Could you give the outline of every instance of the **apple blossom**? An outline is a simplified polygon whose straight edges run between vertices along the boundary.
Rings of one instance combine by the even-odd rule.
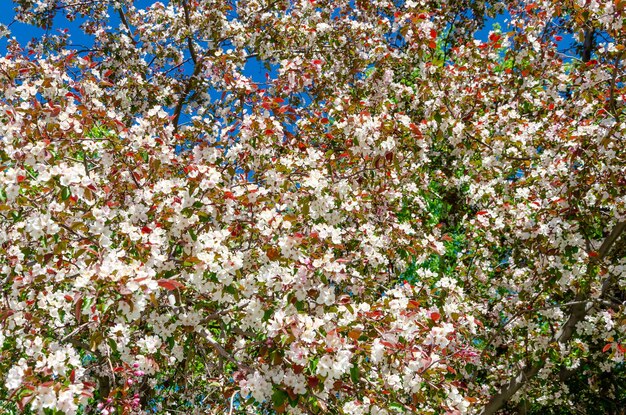
[[[166,413],[177,410],[203,413],[490,414],[499,411],[615,411],[626,401],[620,382],[624,380],[626,256],[624,76],[626,2],[620,1],[480,1],[468,2],[308,0],[248,1],[173,0],[140,6],[131,1],[13,0],[17,20],[50,30],[58,13],[83,20],[80,29],[94,41],[86,50],[72,46],[72,32],[45,36],[24,46],[10,39],[0,65],[0,277],[2,281],[0,402],[11,410],[39,413]],[[507,24],[490,27],[489,18],[498,14]],[[483,26],[490,34],[474,37]]]

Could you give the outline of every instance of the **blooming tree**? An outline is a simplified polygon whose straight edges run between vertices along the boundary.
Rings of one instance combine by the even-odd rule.
[[[14,0],[18,20],[51,30],[59,13],[78,20],[93,46],[73,47],[71,33],[49,34],[24,46],[11,39],[0,63],[0,272],[2,287],[0,315],[0,400],[7,411],[43,413],[145,413],[442,414],[549,411],[613,411],[626,401],[625,381],[626,189],[624,50],[626,46],[626,1],[462,2],[362,0],[173,0],[137,7],[132,1]],[[495,27],[484,41],[474,39],[474,32],[497,13],[508,18],[506,29]]]

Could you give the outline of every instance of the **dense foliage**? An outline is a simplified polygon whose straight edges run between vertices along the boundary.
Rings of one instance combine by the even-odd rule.
[[[625,0],[452,1],[402,0],[172,0],[135,6],[131,0],[13,0],[17,20],[50,30],[26,46],[11,39],[0,62],[0,374],[0,404],[5,412],[110,414],[151,413],[433,414],[496,413],[615,413],[626,405],[626,237],[625,8]],[[54,32],[60,14],[78,22],[89,46],[74,46],[72,32]],[[482,42],[474,34],[498,14],[500,22]]]

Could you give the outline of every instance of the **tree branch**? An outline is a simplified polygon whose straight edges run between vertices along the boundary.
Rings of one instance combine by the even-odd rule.
[[[182,4],[184,13],[185,24],[190,33],[187,36],[187,41],[188,47],[192,61],[197,65],[197,54],[193,43],[191,25],[190,15],[187,2],[186,0],[182,0]]]
[[[133,38],[132,31],[124,13],[121,7],[118,10],[117,8],[120,19],[123,25],[127,31],[132,44],[136,47],[137,45],[137,41]]]
[[[489,415],[493,414],[497,411],[542,368],[545,364],[545,360],[542,359],[536,364],[523,368],[517,376],[504,388],[487,403],[482,412],[482,415]],[[561,344],[565,344],[574,334],[577,323],[583,320],[593,307],[594,302],[584,300],[589,292],[585,291],[577,296],[577,302],[573,304],[570,310],[570,315],[567,321],[555,335],[552,339],[557,341]],[[600,261],[605,258],[616,241],[623,233],[626,228],[626,221],[617,223],[610,234],[604,241],[598,251],[598,255],[592,258],[588,267],[588,273],[592,269],[591,265]],[[613,279],[608,276],[603,283],[600,298],[607,292]]]
[[[177,132],[178,130],[179,121],[183,106],[186,99],[193,87],[193,82],[199,74],[201,70],[203,61],[201,59],[196,62],[193,73],[187,81],[185,88],[176,105],[173,116],[173,120],[174,132]]]
[[[582,55],[582,62],[589,62],[591,58],[591,54],[593,49],[594,33],[594,28],[585,30],[584,39]]]
[[[200,73],[202,67],[203,59],[198,56],[193,41],[192,36],[190,15],[187,2],[186,0],[181,1],[184,13],[185,23],[189,32],[187,36],[187,44],[191,58],[194,63],[194,69],[193,73],[188,80],[185,86],[185,88],[176,105],[174,110],[173,119],[174,132],[178,131],[180,117],[185,101],[193,88],[193,81]]]
[[[229,352],[215,340],[213,336],[208,329],[202,327],[200,333],[204,338],[219,355],[228,361],[236,365],[240,369],[245,371],[249,373],[253,370],[248,366],[238,361],[232,356],[228,353]]]

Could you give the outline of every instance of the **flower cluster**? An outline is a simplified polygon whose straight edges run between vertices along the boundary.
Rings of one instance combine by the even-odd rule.
[[[179,0],[139,8],[130,1],[14,0],[18,20],[49,28],[58,10],[85,20],[81,28],[95,40],[89,51],[72,49],[71,34],[48,36],[23,46],[11,40],[0,62],[0,374],[0,399],[24,411],[105,414],[184,409],[205,413],[332,413],[385,415],[397,412],[432,414],[492,413],[526,400],[536,407],[555,405],[580,410],[597,394],[621,399],[615,385],[624,379],[626,256],[626,183],[624,62],[626,5],[623,1],[458,2],[313,0],[235,1]],[[508,22],[481,40],[472,37],[488,16],[504,11]],[[568,55],[561,45],[565,31],[579,40],[577,59]]]

